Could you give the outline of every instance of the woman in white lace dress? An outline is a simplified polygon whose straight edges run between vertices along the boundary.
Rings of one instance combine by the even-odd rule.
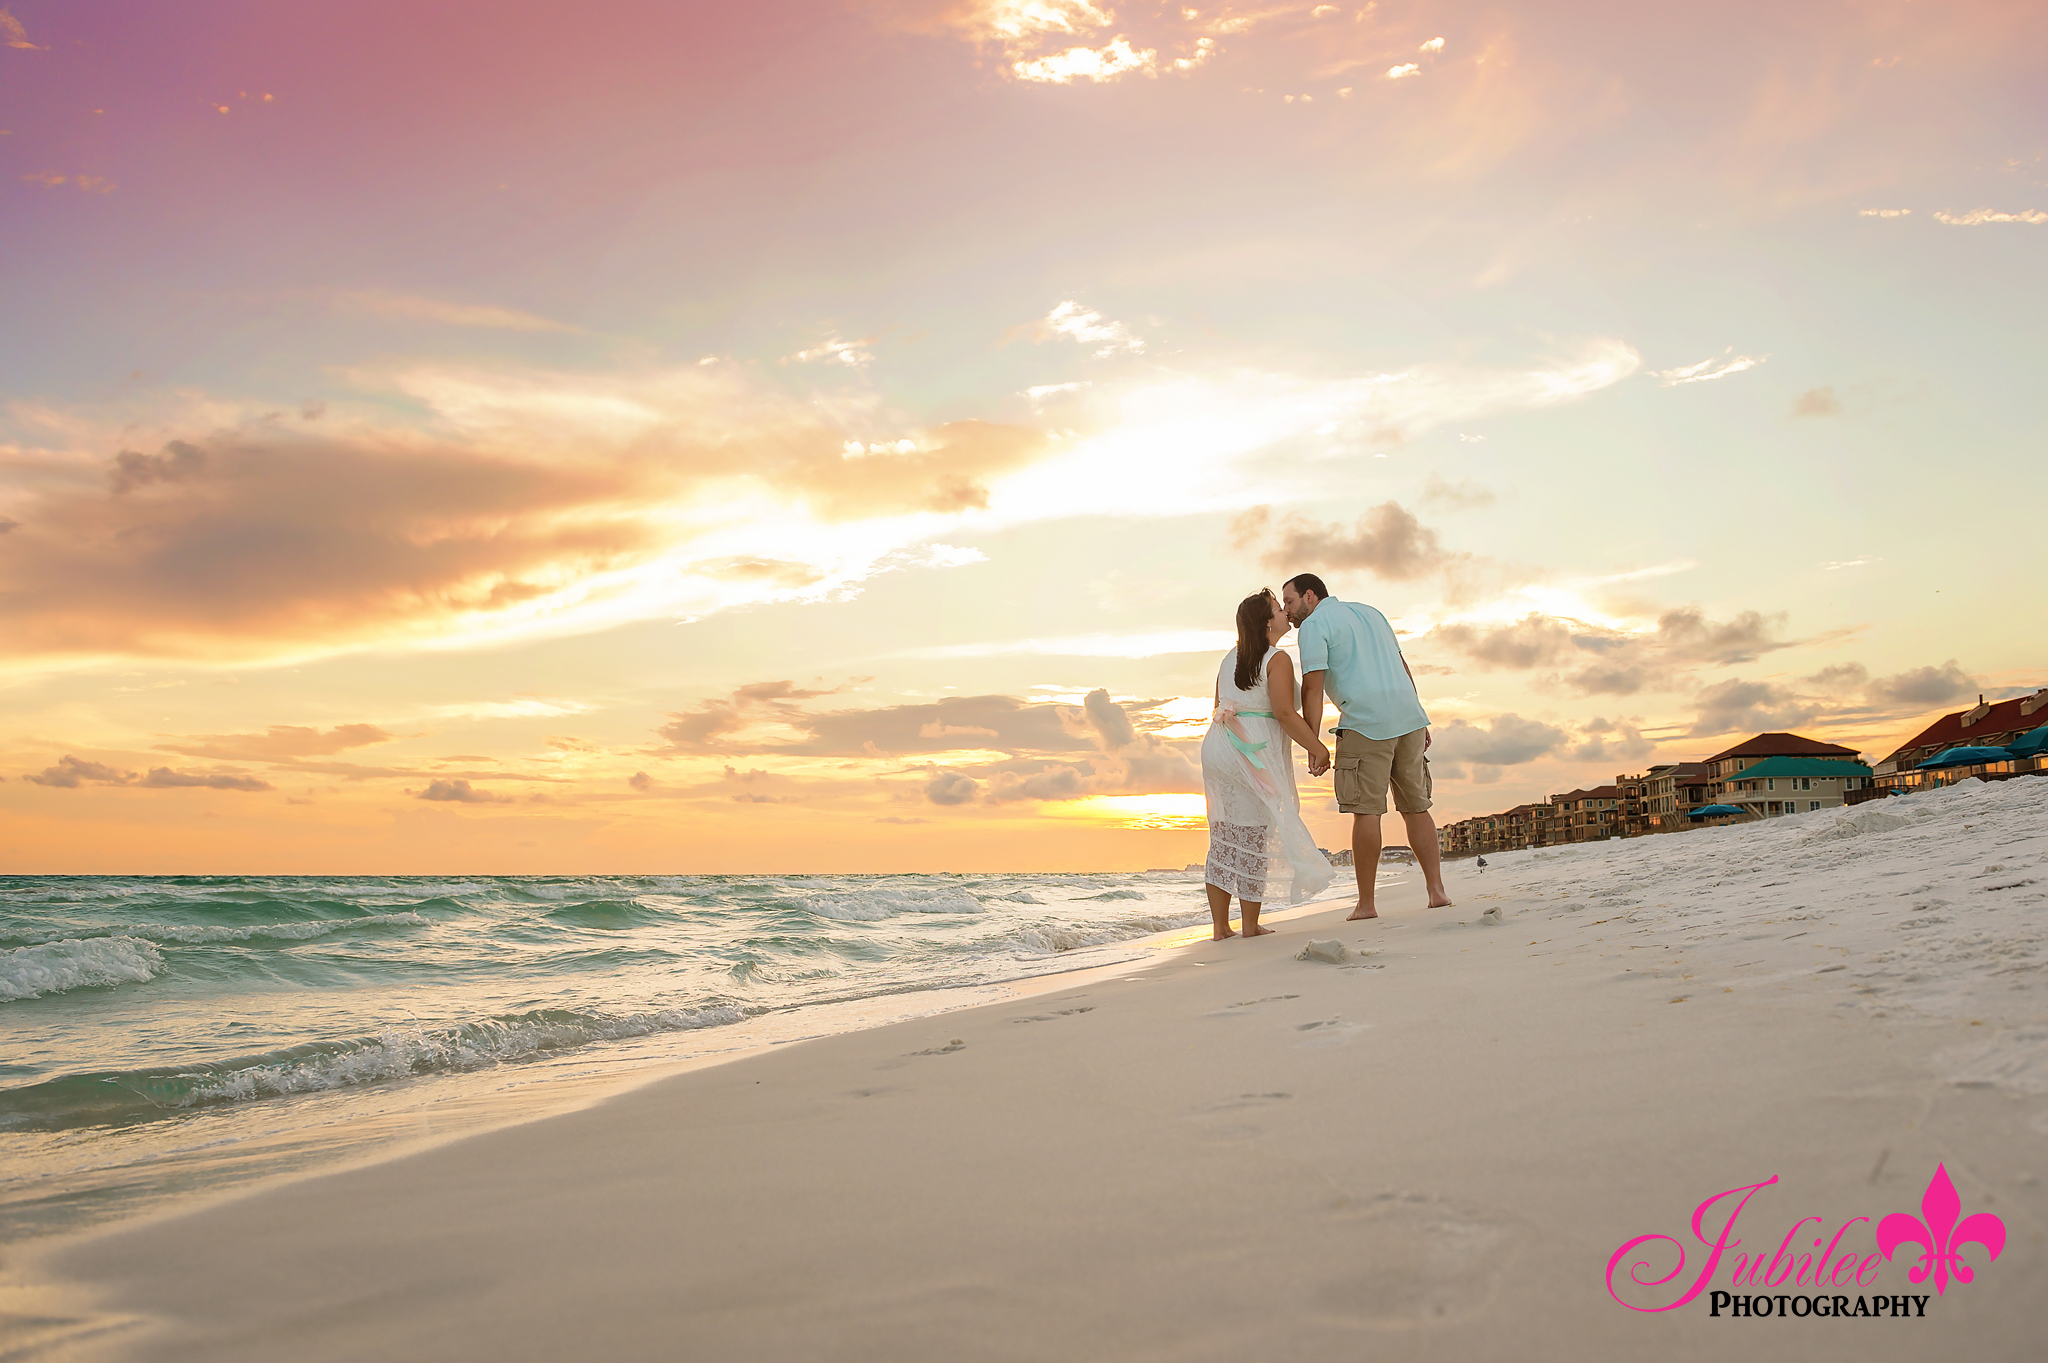
[[[1258,922],[1261,907],[1276,898],[1298,904],[1326,888],[1335,874],[1301,821],[1290,740],[1307,748],[1313,760],[1327,761],[1327,749],[1299,715],[1294,661],[1275,646],[1291,626],[1280,603],[1268,590],[1244,599],[1236,613],[1238,645],[1221,659],[1216,691],[1217,709],[1201,748],[1210,842],[1205,878],[1216,940],[1233,936],[1229,923],[1230,899],[1240,899],[1243,936],[1269,934]]]

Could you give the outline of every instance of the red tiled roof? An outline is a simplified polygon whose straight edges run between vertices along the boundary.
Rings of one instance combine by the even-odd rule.
[[[1706,759],[1707,764],[1733,757],[1808,756],[1842,756],[1856,759],[1859,755],[1855,750],[1789,733],[1764,733]]]
[[[2048,706],[2037,707],[2030,716],[2021,713],[2024,704],[2042,694],[2036,692],[1995,703],[1975,723],[1965,727],[1960,722],[1969,709],[1943,716],[1892,754],[1892,759],[1920,747],[1936,747],[1941,749],[1988,740],[2016,730],[2024,732],[2048,723]]]
[[[1676,780],[1682,781],[1688,778],[1704,778],[1710,775],[1709,764],[1704,762],[1686,762],[1675,765],[1669,774]]]

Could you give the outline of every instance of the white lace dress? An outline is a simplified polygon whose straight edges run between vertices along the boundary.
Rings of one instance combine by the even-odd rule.
[[[1291,742],[1275,718],[1266,675],[1279,649],[1270,647],[1261,662],[1252,689],[1240,690],[1235,683],[1237,651],[1234,647],[1221,661],[1217,689],[1219,705],[1201,749],[1210,841],[1204,879],[1235,897],[1257,903],[1301,903],[1328,886],[1335,873],[1314,842],[1300,816]]]

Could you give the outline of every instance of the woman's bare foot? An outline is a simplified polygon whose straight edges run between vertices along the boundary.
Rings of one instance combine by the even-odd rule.
[[[1225,930],[1212,933],[1212,940],[1224,940],[1239,935],[1233,930]]]
[[[1428,907],[1433,909],[1453,906],[1454,901],[1450,899],[1446,893],[1430,895]]]
[[[1348,921],[1353,921],[1377,918],[1379,916],[1374,908],[1367,906],[1361,906],[1346,917]]]
[[[1244,930],[1244,936],[1268,935],[1276,931],[1268,927],[1259,926],[1254,926]]]

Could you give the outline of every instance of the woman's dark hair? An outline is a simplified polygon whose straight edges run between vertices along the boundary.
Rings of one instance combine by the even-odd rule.
[[[1276,603],[1271,590],[1262,588],[1260,592],[1245,598],[1236,609],[1237,653],[1234,675],[1234,683],[1240,691],[1250,691],[1258,677],[1260,666],[1269,647],[1268,629]]]

